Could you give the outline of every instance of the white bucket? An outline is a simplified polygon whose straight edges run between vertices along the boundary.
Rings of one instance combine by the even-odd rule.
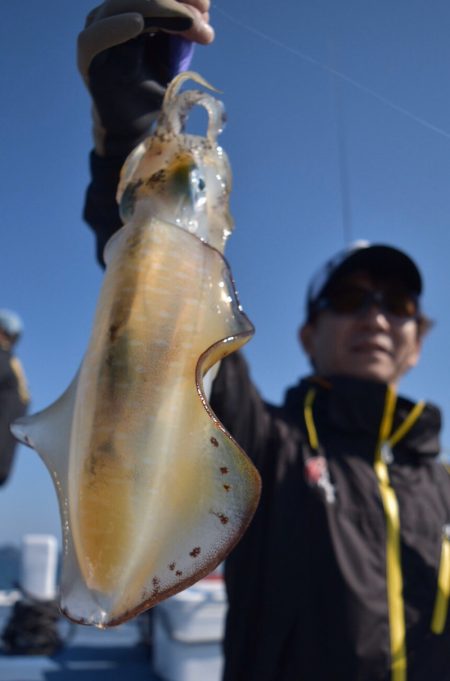
[[[220,681],[223,663],[222,652],[222,644],[226,607],[225,587],[222,578],[205,578],[193,586],[163,602],[154,609],[154,669],[157,674],[167,681]]]
[[[58,543],[56,538],[52,535],[42,535],[28,534],[23,536],[22,540],[20,585],[24,592],[36,599],[46,601],[55,599],[57,590]]]

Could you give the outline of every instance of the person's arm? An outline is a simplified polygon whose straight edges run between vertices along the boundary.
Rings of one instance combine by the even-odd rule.
[[[264,452],[266,443],[270,433],[271,419],[268,409],[251,379],[248,367],[243,355],[239,352],[235,352],[222,360],[218,374],[213,383],[210,401],[211,407],[219,420],[236,441],[255,463],[258,466],[262,465],[261,457]]]
[[[214,34],[209,22],[209,0],[185,0],[181,3],[176,0],[107,0],[88,15],[85,28],[78,37],[78,67],[92,98],[94,149],[91,154],[90,163],[92,181],[87,192],[83,217],[95,232],[97,241],[97,258],[103,265],[103,249],[110,236],[122,226],[115,198],[120,170],[128,154],[147,136],[159,110],[166,85],[178,73],[188,68],[191,60],[194,41],[205,45],[213,40]]]

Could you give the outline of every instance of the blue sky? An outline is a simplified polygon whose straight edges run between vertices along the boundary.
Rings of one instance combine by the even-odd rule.
[[[401,392],[438,403],[450,415],[449,375],[450,196],[450,6],[446,0],[379,0],[375,2],[356,0],[306,0],[273,2],[243,3],[239,0],[217,0],[211,11],[218,38],[211,47],[197,49],[193,67],[222,91],[229,121],[221,141],[230,157],[234,175],[232,210],[237,225],[227,250],[242,303],[258,332],[247,348],[255,379],[267,399],[280,401],[285,388],[309,369],[296,340],[307,282],[319,264],[351,239],[363,238],[404,248],[419,262],[425,279],[425,309],[438,323],[425,344],[421,365],[404,380]],[[31,385],[34,412],[57,398],[73,378],[85,350],[102,274],[95,262],[93,237],[81,218],[84,191],[88,181],[87,159],[90,146],[89,98],[75,69],[75,43],[91,1],[27,0],[20,3],[4,3],[0,28],[1,148],[1,306],[15,309],[24,317],[26,332],[18,349]],[[20,447],[11,482],[0,491],[0,543],[18,541],[24,532],[60,532],[56,498],[47,471],[34,452]],[[444,425],[443,445],[450,450],[450,429]],[[343,205],[349,218],[343,223]]]

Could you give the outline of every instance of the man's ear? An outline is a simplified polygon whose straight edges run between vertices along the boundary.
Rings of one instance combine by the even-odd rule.
[[[422,343],[423,337],[418,336],[416,340],[415,347],[411,349],[408,360],[408,369],[415,367],[419,361],[421,355],[422,349]]]

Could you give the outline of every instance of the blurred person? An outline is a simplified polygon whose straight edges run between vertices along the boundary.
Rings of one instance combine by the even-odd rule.
[[[10,310],[0,308],[0,485],[4,485],[11,474],[15,450],[17,443],[10,431],[10,425],[13,420],[24,415],[27,409],[30,400],[25,375],[20,361],[14,354],[14,349],[23,332],[23,324],[18,314]]]
[[[13,421],[26,413],[30,400],[26,379],[20,360],[12,353],[23,333],[23,322],[17,313],[7,309],[0,309],[0,485],[5,484],[11,473],[16,443],[10,431],[10,425]],[[55,601],[44,602],[22,593],[22,597],[14,606],[1,635],[4,651],[10,654],[49,654],[56,651],[60,646],[60,640],[57,628],[59,614]]]
[[[236,353],[223,360],[212,390],[211,405],[222,423],[255,462],[263,481],[261,502],[247,533],[226,561],[225,572],[229,605],[225,639],[224,681],[450,681],[450,626],[448,614],[450,583],[450,476],[439,460],[440,412],[433,404],[414,403],[396,394],[401,378],[418,363],[424,338],[431,324],[421,308],[422,280],[418,267],[407,254],[389,245],[357,243],[330,259],[313,278],[307,292],[305,316],[298,337],[311,362],[312,374],[287,391],[283,406],[267,405],[254,385],[242,354]],[[188,66],[191,53],[187,39],[207,44],[215,37],[208,23],[208,0],[193,0],[179,5],[167,0],[108,0],[92,12],[78,43],[79,66],[94,102],[94,150],[91,155],[92,180],[88,189],[84,215],[96,235],[99,262],[107,240],[121,225],[115,198],[119,172],[127,154],[148,134],[169,79]],[[160,20],[156,34],[145,32],[156,6],[159,18],[164,7],[172,18],[185,11],[193,14],[191,30]]]

